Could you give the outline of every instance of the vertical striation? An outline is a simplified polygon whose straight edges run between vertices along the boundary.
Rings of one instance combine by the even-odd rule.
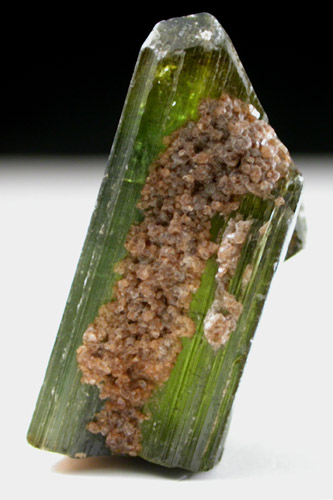
[[[149,417],[142,412],[153,391],[167,380],[182,348],[181,338],[193,336],[196,330],[195,322],[188,316],[192,298],[198,290],[207,261],[217,252],[218,271],[216,276],[217,286],[214,301],[205,318],[203,335],[215,349],[225,345],[235,328],[243,306],[226,288],[234,274],[251,222],[241,220],[240,214],[229,221],[219,247],[211,239],[211,220],[215,215],[228,216],[239,207],[242,194],[253,193],[263,198],[269,198],[279,179],[287,176],[290,159],[288,152],[269,125],[258,118],[259,114],[253,106],[224,94],[221,98],[204,100],[199,107],[199,120],[190,122],[164,139],[166,149],[151,166],[138,205],[145,219],[140,223],[131,226],[125,244],[128,255],[115,268],[123,277],[115,284],[113,300],[102,306],[97,317],[83,335],[83,344],[77,351],[78,363],[83,373],[82,382],[100,387],[100,398],[107,401],[102,410],[88,426],[90,433],[100,433],[106,437],[106,444],[115,453],[139,454],[141,450],[140,424]]]

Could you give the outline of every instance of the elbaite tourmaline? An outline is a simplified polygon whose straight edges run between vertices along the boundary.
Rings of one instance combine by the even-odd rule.
[[[277,266],[286,256],[296,222],[303,180],[290,159],[289,153],[269,124],[228,36],[213,16],[204,13],[170,20],[157,24],[141,49],[89,229],[28,435],[29,442],[35,446],[79,458],[90,456],[116,454],[135,456],[169,467],[180,467],[193,471],[206,470],[214,466],[221,458],[231,407],[268,290]],[[294,236],[288,257],[299,249],[299,238]]]

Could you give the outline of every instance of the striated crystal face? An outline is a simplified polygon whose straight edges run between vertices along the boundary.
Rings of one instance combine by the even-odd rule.
[[[194,336],[197,327],[189,315],[192,296],[197,292],[208,259],[214,256],[219,266],[216,277],[217,285],[214,300],[204,319],[204,336],[215,349],[224,346],[235,329],[243,307],[227,289],[233,276],[251,225],[251,220],[243,221],[239,213],[230,220],[224,232],[220,246],[211,240],[211,220],[217,216],[228,216],[239,208],[243,195],[250,193],[264,199],[274,199],[272,192],[280,179],[286,179],[290,162],[289,154],[269,125],[258,118],[259,114],[253,106],[224,94],[218,99],[206,99],[199,105],[199,118],[196,123],[191,121],[165,138],[166,149],[151,166],[138,205],[144,217],[143,222],[131,226],[124,245],[129,254],[115,268],[123,276],[114,287],[113,300],[102,306],[98,315],[83,335],[83,344],[77,351],[83,382],[100,388],[100,398],[106,401],[102,410],[88,426],[89,431],[106,436],[106,445],[115,453],[139,454],[141,450],[141,423],[150,417],[143,412],[143,407],[157,388],[167,381],[182,349],[180,338]]]
[[[30,442],[36,446],[74,456],[104,455],[111,452],[137,455],[164,466],[200,470],[211,468],[221,457],[231,406],[270,283],[279,262],[285,257],[297,216],[302,180],[287,151],[271,128],[227,34],[213,16],[204,13],[160,22],[154,29],[141,49],[75,277],[28,436]]]

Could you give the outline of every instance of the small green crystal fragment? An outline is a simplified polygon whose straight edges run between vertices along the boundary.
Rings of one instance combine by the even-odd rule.
[[[300,204],[302,177],[293,164],[286,149],[272,130],[228,36],[213,16],[204,13],[160,22],[141,48],[84,246],[28,434],[28,440],[34,446],[73,457],[107,455],[114,453],[136,454],[149,461],[169,467],[180,467],[191,471],[208,470],[221,459],[233,401],[268,290],[279,262],[297,252],[301,245],[301,232],[293,234]]]
[[[301,205],[294,232],[290,241],[286,257],[287,260],[292,257],[304,248],[306,243],[306,237],[307,229],[306,220],[304,212],[304,207]]]

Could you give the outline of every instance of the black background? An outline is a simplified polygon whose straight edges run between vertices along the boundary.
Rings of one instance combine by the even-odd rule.
[[[20,8],[2,18],[1,65],[1,114],[0,155],[61,155],[108,154],[140,47],[155,24],[163,19],[205,11],[215,15],[231,38],[273,127],[292,153],[331,153],[332,84],[331,67],[331,39],[330,12],[319,5],[299,8],[295,5],[269,4],[265,8],[250,4],[229,6],[206,2],[182,8],[145,3],[132,7],[128,4],[79,5],[71,12],[69,6],[51,5],[33,11],[30,5],[25,13]]]

